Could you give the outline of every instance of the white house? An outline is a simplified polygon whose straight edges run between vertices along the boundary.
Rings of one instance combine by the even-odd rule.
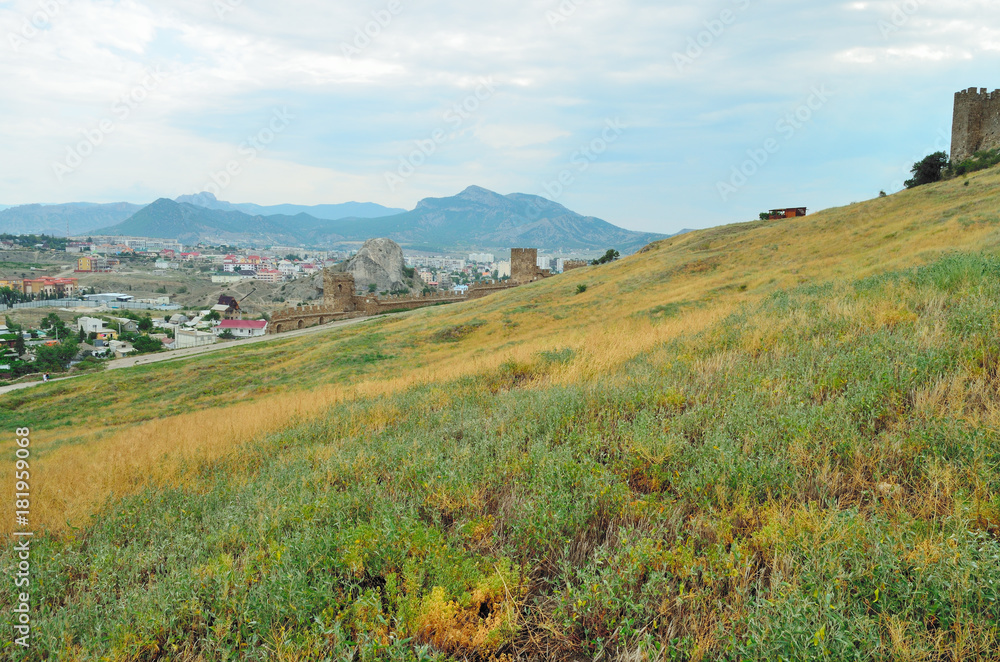
[[[99,318],[81,317],[77,321],[77,328],[78,330],[82,329],[86,334],[95,333],[103,333],[109,331],[104,327],[105,321]]]
[[[220,335],[224,333],[228,330],[237,338],[245,338],[261,336],[265,335],[268,324],[266,320],[224,320],[214,329],[215,335]]]

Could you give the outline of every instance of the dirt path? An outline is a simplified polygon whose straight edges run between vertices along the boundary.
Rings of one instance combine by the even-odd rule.
[[[189,348],[161,353],[111,360],[107,366],[108,370],[127,368],[161,362],[179,360],[208,353],[264,342],[268,342],[339,329],[344,327],[362,323],[379,318],[369,317],[341,321],[280,334],[268,335],[249,339],[230,341],[199,347]],[[69,380],[83,375],[51,379],[47,382],[40,381],[23,383],[0,387],[0,395],[10,392],[40,385],[44,383],[51,383]]]

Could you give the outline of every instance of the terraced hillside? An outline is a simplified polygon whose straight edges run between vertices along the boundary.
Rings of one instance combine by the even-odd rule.
[[[468,304],[428,309],[343,330],[169,364],[91,376],[0,397],[0,419],[8,430],[32,426],[34,647],[21,659],[204,660],[245,659],[615,659],[627,660],[993,659],[1000,642],[1000,467],[1000,347],[1000,171],[992,171],[798,219],[733,225],[666,240],[616,264],[584,269]],[[8,614],[15,595],[7,582],[0,605]],[[2,563],[14,567],[9,545]]]

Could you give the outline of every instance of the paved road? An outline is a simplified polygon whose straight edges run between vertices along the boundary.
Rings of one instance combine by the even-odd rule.
[[[113,360],[108,363],[107,369],[120,369],[149,364],[182,359],[203,354],[264,342],[269,342],[329,331],[377,319],[379,317],[368,317],[341,321],[280,334],[268,335],[255,338],[218,343],[199,347],[189,348],[167,352]],[[0,395],[10,392],[40,385],[45,382],[37,381],[0,387]],[[50,379],[48,383],[53,383],[73,379],[82,375]]]

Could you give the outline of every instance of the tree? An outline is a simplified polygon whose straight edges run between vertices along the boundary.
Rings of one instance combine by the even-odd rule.
[[[75,337],[71,337],[69,340],[58,345],[50,346],[43,346],[39,347],[36,353],[35,366],[36,371],[41,372],[53,372],[64,371],[67,365],[77,353],[78,347]]]
[[[213,310],[207,315],[202,319],[205,321],[218,321],[221,317],[218,311]]]
[[[83,328],[81,327],[78,332],[77,339],[79,343],[84,343],[87,339],[87,335]]]
[[[904,182],[904,186],[909,189],[919,186],[936,182],[942,180],[942,171],[948,167],[949,163],[949,157],[945,152],[941,151],[929,155],[920,161],[914,164],[911,170],[914,177]]]
[[[614,249],[608,249],[604,256],[601,257],[592,261],[592,265],[601,265],[606,264],[612,262],[616,260],[620,257],[620,253]]]
[[[159,341],[144,335],[139,337],[132,343],[135,350],[139,353],[144,353],[157,352],[163,350],[163,344]]]
[[[138,330],[142,332],[147,333],[153,329],[154,325],[152,319],[147,315],[139,320],[137,324]]]
[[[235,337],[231,329],[226,329],[221,333],[219,334],[219,338],[227,340],[234,339]]]

